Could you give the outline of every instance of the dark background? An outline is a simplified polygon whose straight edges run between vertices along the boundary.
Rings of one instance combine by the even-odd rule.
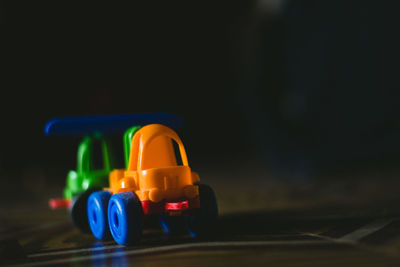
[[[47,173],[56,168],[62,184],[66,170],[74,168],[76,148],[80,138],[62,138],[44,137],[43,130],[46,121],[54,117],[139,113],[146,112],[172,112],[183,117],[185,124],[182,135],[191,163],[206,168],[227,168],[233,172],[244,163],[267,169],[284,177],[310,177],[325,173],[374,168],[389,169],[396,168],[399,157],[399,120],[400,108],[398,104],[400,44],[398,38],[400,4],[395,1],[248,1],[196,2],[185,1],[129,5],[48,2],[44,3],[30,2],[23,4],[3,3],[1,7],[2,45],[1,111],[2,115],[0,169],[2,178],[11,183],[28,172]],[[44,174],[46,182],[52,179]]]

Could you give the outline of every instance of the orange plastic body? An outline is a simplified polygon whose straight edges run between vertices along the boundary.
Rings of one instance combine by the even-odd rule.
[[[198,186],[194,184],[199,182],[199,176],[190,169],[185,149],[181,140],[177,134],[171,129],[165,126],[158,124],[152,124],[143,127],[134,134],[130,151],[129,163],[127,169],[120,169],[114,170],[110,173],[109,180],[110,188],[106,188],[113,194],[128,191],[134,192],[142,203],[147,207],[151,204],[160,203],[165,203],[167,207],[175,207],[168,203],[188,200],[188,203],[197,203],[199,193]],[[178,145],[180,156],[182,161],[182,165],[177,165],[173,142]],[[180,206],[187,207],[181,202]]]

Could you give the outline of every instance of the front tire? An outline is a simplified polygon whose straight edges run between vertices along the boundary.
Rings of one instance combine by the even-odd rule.
[[[215,230],[218,217],[218,209],[217,202],[215,194],[213,190],[210,186],[203,184],[199,184],[200,209],[193,210],[193,213],[189,216],[187,225],[189,231],[192,236],[203,237],[207,237],[212,236]]]
[[[135,244],[139,243],[142,235],[143,223],[143,213],[141,203],[136,195],[132,192],[125,192],[114,194],[110,199],[108,207],[108,220],[111,234],[116,242],[121,245],[128,245]]]

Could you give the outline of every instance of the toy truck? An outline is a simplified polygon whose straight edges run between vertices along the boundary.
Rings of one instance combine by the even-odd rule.
[[[69,209],[71,219],[74,225],[83,232],[90,232],[89,226],[86,219],[86,202],[88,197],[92,192],[100,190],[104,187],[108,186],[108,176],[113,167],[109,144],[103,137],[101,134],[93,134],[85,137],[78,147],[77,158],[77,166],[76,170],[70,170],[67,175],[66,184],[64,191],[64,199],[50,199],[49,206],[53,209],[65,207]],[[96,145],[101,147],[101,160],[102,167],[98,169],[95,168],[93,161],[94,153]]]
[[[131,127],[129,131],[125,130],[132,125],[145,125],[151,123],[164,123],[173,127],[181,127],[182,123],[181,119],[173,114],[163,113],[155,113],[151,114],[140,114],[86,117],[62,118],[51,119],[45,126],[45,134],[49,136],[78,136],[83,135],[84,137],[78,148],[77,159],[77,168],[68,172],[66,184],[64,191],[64,198],[55,198],[49,200],[49,205],[51,209],[64,208],[68,208],[72,222],[79,229],[84,232],[90,232],[86,211],[87,199],[92,192],[98,191],[105,187],[109,187],[109,174],[111,170],[115,168],[115,160],[110,150],[111,148],[110,144],[104,136],[107,133],[117,133],[126,131],[124,139],[127,144],[130,145],[129,135],[135,132],[140,126]],[[101,167],[96,168],[94,161],[94,157],[100,158]],[[100,151],[101,155],[95,155],[96,147],[100,145]],[[125,154],[126,160],[129,156],[129,150],[125,150]]]
[[[132,129],[124,136],[132,136],[127,168],[114,170],[109,174],[109,186],[102,191],[98,191],[91,194],[87,203],[87,214],[90,228],[94,236],[100,240],[106,240],[112,236],[117,243],[123,245],[136,244],[141,240],[144,217],[151,215],[159,215],[162,224],[166,230],[173,228],[177,217],[182,218],[189,233],[195,236],[203,236],[208,234],[216,223],[218,212],[216,197],[212,189],[208,186],[200,183],[199,175],[190,169],[184,145],[181,140],[173,130],[163,125],[157,124],[151,124],[140,128]],[[174,142],[177,147],[177,154],[174,149]],[[181,160],[181,165],[177,159],[177,155]]]

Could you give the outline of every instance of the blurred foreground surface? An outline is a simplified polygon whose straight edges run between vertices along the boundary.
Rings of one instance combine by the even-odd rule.
[[[0,223],[0,263],[6,265],[42,266],[47,265],[62,265],[84,266],[88,265],[149,266],[174,266],[178,265],[203,266],[218,266],[222,265],[237,266],[249,265],[264,266],[271,263],[275,266],[322,266],[400,266],[400,215],[398,190],[400,183],[396,173],[354,174],[350,176],[343,174],[333,179],[283,180],[268,176],[268,172],[245,167],[242,172],[231,173],[227,171],[201,172],[202,181],[211,185],[215,189],[220,206],[221,215],[217,233],[212,240],[198,240],[187,235],[168,236],[156,227],[147,229],[144,233],[143,241],[139,246],[125,247],[116,245],[113,241],[99,242],[90,235],[80,233],[70,223],[67,213],[63,210],[52,211],[47,208],[47,198],[61,195],[62,186],[48,186],[29,193],[21,192],[20,199],[10,200],[10,194],[2,187],[2,199]]]

